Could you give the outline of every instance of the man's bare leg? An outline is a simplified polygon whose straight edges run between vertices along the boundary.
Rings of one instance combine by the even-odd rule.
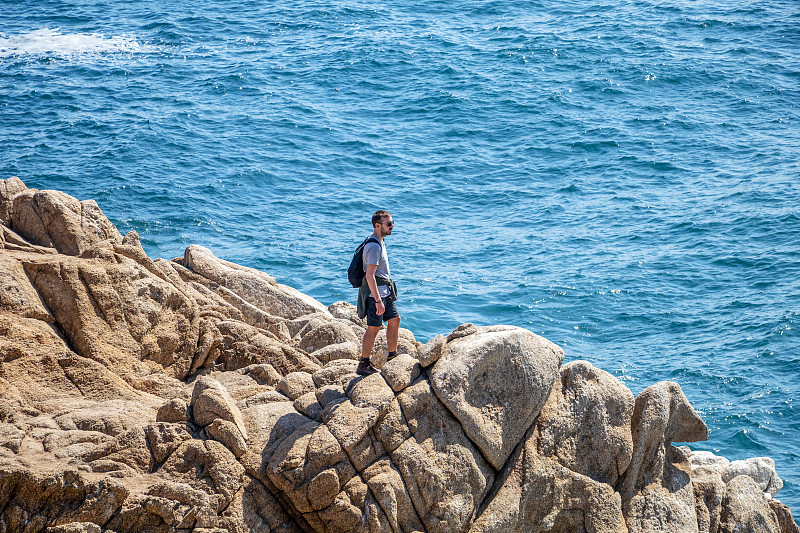
[[[374,342],[381,328],[377,326],[368,326],[363,338],[362,347],[362,353],[361,357],[365,359],[369,358],[371,354],[374,344]]]
[[[399,331],[400,317],[394,317],[396,318],[389,319],[387,323],[387,331],[386,335],[387,339],[388,350],[390,353],[397,352]]]

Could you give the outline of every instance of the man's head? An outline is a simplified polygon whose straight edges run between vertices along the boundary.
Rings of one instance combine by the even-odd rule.
[[[372,222],[375,233],[378,236],[383,236],[390,235],[394,226],[392,216],[388,211],[382,210],[377,210],[372,217]]]

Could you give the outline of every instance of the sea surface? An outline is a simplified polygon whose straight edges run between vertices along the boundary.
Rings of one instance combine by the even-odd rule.
[[[259,269],[327,304],[356,297],[344,274],[355,246],[371,232],[370,215],[378,208],[391,210],[397,227],[387,241],[392,272],[399,285],[402,322],[422,342],[464,323],[518,325],[562,345],[567,361],[584,359],[616,376],[636,394],[662,379],[677,382],[711,429],[708,441],[689,445],[734,459],[771,456],[785,485],[778,497],[800,516],[800,4],[795,0],[679,0],[403,1],[298,0],[290,2],[192,0],[119,2],[95,0],[0,0],[0,179],[18,175],[29,187],[59,189],[81,199],[94,199],[122,232],[137,231],[149,256],[172,259],[193,243],[208,247],[219,257]]]

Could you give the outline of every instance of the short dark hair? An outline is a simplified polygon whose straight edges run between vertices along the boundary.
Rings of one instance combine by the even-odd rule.
[[[381,223],[383,218],[391,216],[391,215],[388,211],[382,210],[378,210],[373,214],[372,218],[372,222],[373,228],[375,224]]]

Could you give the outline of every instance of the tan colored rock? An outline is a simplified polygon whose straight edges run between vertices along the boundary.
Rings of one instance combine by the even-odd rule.
[[[693,451],[686,447],[682,447],[685,453],[689,454],[690,464],[693,471],[698,468],[705,468],[716,472],[721,476],[723,471],[730,465],[730,461],[727,458],[719,456],[707,451]]]
[[[302,533],[303,531],[287,513],[283,507],[261,482],[252,478],[247,478],[241,496],[241,516],[237,523],[244,525],[246,531],[276,533]]]
[[[339,301],[328,306],[328,311],[334,318],[346,320],[365,329],[366,327],[366,319],[362,319],[358,318],[356,306],[349,302]]]
[[[114,438],[104,433],[93,431],[71,430],[63,431],[58,431],[48,432],[42,440],[42,445],[45,451],[52,453],[59,458],[75,457],[83,454],[101,444],[110,444],[114,442]]]
[[[161,406],[158,410],[156,417],[156,422],[177,423],[185,423],[189,418],[188,403],[180,398],[173,398]]]
[[[348,460],[342,448],[326,426],[311,422],[299,428],[288,438],[279,445],[269,461],[267,472],[271,481],[289,498],[297,511],[306,515],[312,515],[306,518],[313,520],[313,513],[325,509],[334,503],[342,487],[355,476],[356,472]]]
[[[428,382],[421,378],[397,396],[412,436],[390,453],[392,462],[400,473],[411,498],[422,522],[428,532],[446,532],[467,530],[474,518],[478,507],[494,483],[494,473],[490,465],[464,433],[460,424],[437,398]]]
[[[219,359],[224,365],[226,370],[235,370],[245,368],[255,364],[269,364],[282,376],[296,371],[313,372],[320,368],[319,361],[303,352],[292,347],[261,329],[233,320],[218,322],[217,326],[222,336]]]
[[[349,397],[344,396],[340,399],[334,396],[326,403],[326,407],[317,418],[326,424],[329,430],[337,439],[355,468],[360,471],[387,453],[379,437],[373,430],[378,422],[385,419],[393,404],[400,410],[393,393],[379,373],[370,376],[357,378],[348,389]],[[337,387],[328,385],[317,391]],[[406,427],[404,437],[410,436]],[[395,448],[401,443],[397,441]]]
[[[88,403],[86,407],[82,407],[54,417],[54,419],[63,430],[71,430],[96,431],[115,436],[140,427],[146,423],[155,421],[155,410],[146,405],[136,402],[121,400],[112,400],[104,402]]]
[[[632,421],[633,453],[631,463],[619,483],[619,491],[622,497],[623,508],[630,533],[658,530],[666,532],[698,532],[698,522],[695,509],[695,498],[690,476],[691,468],[688,454],[670,445],[672,441],[693,442],[708,439],[708,429],[686,398],[678,384],[669,382],[661,382],[647,388],[636,398]]]
[[[293,372],[284,377],[277,385],[277,390],[284,394],[292,400],[294,400],[305,394],[315,390],[315,384],[311,374],[304,372]]]
[[[297,345],[301,349],[309,353],[315,352],[329,346],[345,343],[349,343],[355,345],[360,345],[361,339],[356,336],[349,324],[343,321],[335,320],[330,322],[321,324],[306,332],[302,332],[298,335],[302,335]]]
[[[236,494],[241,488],[244,480],[245,470],[228,449],[222,444],[213,440],[202,441],[196,440],[188,440],[179,446],[161,467],[158,471],[164,476],[168,476],[173,481],[185,483],[197,491],[207,493],[212,506],[220,513],[232,500]]]
[[[420,375],[421,369],[418,360],[407,354],[399,354],[397,357],[383,365],[381,369],[381,374],[394,392],[399,392],[407,387]]]
[[[355,373],[357,366],[357,361],[344,359],[333,360],[327,363],[319,370],[312,374],[313,381],[318,389],[326,385],[337,385],[342,387],[351,380]]]
[[[53,323],[54,319],[41,300],[38,294],[30,282],[21,262],[12,258],[0,256],[0,311],[4,311],[21,317],[38,319],[46,322]]]
[[[420,363],[423,367],[427,367],[437,362],[444,353],[446,342],[445,336],[437,335],[431,339],[419,349],[418,356]]]
[[[447,336],[446,341],[448,342],[471,335],[478,333],[478,328],[474,324],[470,323],[466,323],[461,325],[456,328]]]
[[[24,263],[26,272],[65,335],[70,347],[83,356],[97,361],[121,376],[135,375],[140,360],[149,360],[176,377],[183,377],[188,372],[202,335],[203,321],[195,315],[197,309],[194,304],[167,282],[155,276],[130,259],[122,257],[113,262],[81,259],[59,255]]]
[[[416,511],[399,472],[388,457],[383,457],[364,470],[362,476],[386,516],[392,531],[401,531],[405,532],[418,531],[424,531],[424,527]]]
[[[548,402],[548,408],[543,409],[536,423],[540,434],[540,454],[545,457],[551,457],[572,471],[582,474],[602,483],[614,486],[622,473],[628,468],[632,455],[633,445],[631,431],[631,420],[634,403],[634,395],[614,377],[584,361],[573,361],[561,367],[560,376],[553,389],[554,402]]]
[[[267,464],[277,448],[282,442],[293,434],[296,429],[312,421],[293,407],[293,403],[287,397],[285,402],[277,402],[258,404],[244,408],[242,414],[248,434],[247,446],[247,452],[240,460],[249,475],[259,480],[263,483],[271,486],[267,472]]]
[[[781,533],[781,526],[775,513],[770,506],[769,502],[756,482],[750,477],[746,475],[740,475],[732,479],[727,483],[721,507],[719,533]]]
[[[354,360],[359,358],[361,353],[361,345],[354,342],[344,342],[323,347],[311,353],[311,355],[323,363],[341,359],[350,360]]]
[[[240,411],[224,386],[212,378],[204,376],[195,381],[191,403],[194,419],[200,426],[206,426],[212,423],[217,418],[231,422],[236,426],[245,440],[247,439],[247,431]]]
[[[60,191],[27,189],[14,195],[11,219],[14,231],[33,244],[54,248],[63,254],[77,256],[99,242],[111,239],[123,238],[114,226],[104,215],[94,200],[80,201]]]
[[[186,429],[184,425],[167,423],[148,424],[144,429],[148,444],[154,459],[158,463],[162,463],[184,442],[193,438]]]
[[[45,530],[45,533],[101,533],[102,530],[100,526],[91,522],[73,522],[71,523],[57,526],[49,527]]]
[[[505,468],[493,494],[489,496],[486,507],[469,530],[470,533],[526,533],[536,531],[559,533],[583,532],[590,533],[628,533],[623,516],[620,496],[608,485],[571,471],[551,458],[540,457],[537,451],[537,439],[534,435],[527,438],[524,445],[517,448]]]
[[[721,507],[726,485],[722,480],[720,473],[709,466],[696,466],[692,465],[691,478],[695,499],[695,507],[698,523],[699,533],[714,533],[718,532]]]
[[[790,510],[786,505],[775,499],[772,499],[768,501],[770,507],[776,515],[777,520],[780,525],[782,533],[800,533],[800,529],[796,523]]]
[[[274,316],[292,319],[308,314],[318,312],[330,317],[326,307],[312,298],[290,287],[279,284],[272,278],[264,273],[216,258],[209,249],[192,244],[186,250],[184,256],[184,265],[199,274],[227,288],[249,303]]]
[[[117,480],[106,478],[96,481],[90,481],[75,470],[70,470],[51,472],[35,472],[30,470],[10,469],[0,466],[0,505],[2,509],[2,524],[7,531],[43,531],[47,526],[83,522],[89,522],[105,524],[120,507],[129,494],[129,490]]]
[[[276,386],[278,382],[282,379],[282,375],[278,373],[276,369],[270,364],[265,363],[263,364],[252,364],[239,370],[244,374],[249,375],[259,383],[263,385]]]
[[[388,346],[386,336],[386,329],[385,327],[379,331],[375,340],[371,354],[371,358],[374,365],[378,368],[382,367],[386,362],[388,354]],[[419,343],[415,339],[413,334],[410,330],[400,327],[398,334],[398,344],[397,349],[398,353],[405,353],[417,357],[418,347]],[[359,330],[356,335],[359,340],[359,346],[365,332],[357,326],[353,327]]]
[[[481,331],[455,339],[447,344],[444,354],[430,371],[431,384],[439,399],[458,419],[471,440],[476,443],[495,469],[501,468],[513,449],[536,418],[549,395],[564,356],[563,350],[541,337],[521,328],[515,328],[502,331]]]
[[[331,384],[333,385],[326,385],[315,390],[315,395],[319,403],[323,410],[320,415],[324,418],[330,415],[330,411],[335,408],[335,406],[347,400],[344,389],[341,385]]]
[[[387,452],[391,452],[395,450],[404,442],[411,437],[411,432],[408,423],[397,399],[395,398],[389,404],[383,414],[379,416],[373,428],[373,432],[384,448]]]
[[[277,402],[285,402],[290,401],[290,398],[276,390],[267,390],[269,391],[260,392],[245,399],[243,408],[249,408],[261,404]]]
[[[315,392],[309,392],[295,399],[293,406],[296,410],[302,413],[311,419],[317,419],[322,410],[322,407],[318,401]]]
[[[247,452],[247,444],[242,434],[238,429],[236,425],[229,421],[218,418],[208,425],[205,429],[209,436],[225,445],[231,451],[235,457],[239,458]]]
[[[14,197],[19,193],[27,189],[23,182],[17,177],[13,177],[0,180],[0,225],[7,225],[11,222]]]

